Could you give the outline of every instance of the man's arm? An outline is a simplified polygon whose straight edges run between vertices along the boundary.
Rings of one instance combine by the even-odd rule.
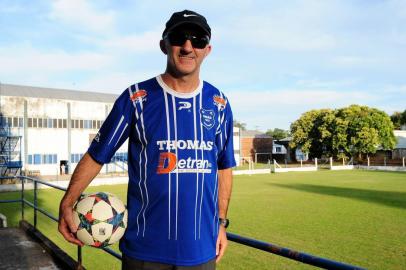
[[[86,153],[80,161],[75,169],[70,181],[68,188],[64,196],[61,201],[60,205],[59,214],[59,224],[58,229],[65,239],[70,242],[79,245],[83,246],[83,243],[76,238],[73,233],[77,232],[76,231],[76,227],[73,222],[73,208],[74,204],[80,196],[81,194],[90,183],[97,175],[101,169],[103,165],[98,163],[87,153]]]
[[[222,170],[218,170],[219,185],[218,186],[218,195],[219,213],[219,217],[225,219],[227,216],[227,212],[232,190],[232,168]],[[216,256],[217,254],[216,262],[219,262],[223,256],[226,248],[228,244],[227,242],[226,229],[224,226],[220,225],[219,234],[217,239],[216,250]]]

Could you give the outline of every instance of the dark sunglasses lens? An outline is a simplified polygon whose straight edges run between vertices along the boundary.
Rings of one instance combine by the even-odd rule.
[[[168,34],[168,39],[171,45],[174,46],[181,46],[189,39],[191,42],[193,47],[201,49],[206,47],[206,46],[209,42],[209,41],[208,37],[204,36],[200,36],[190,35],[186,33],[176,32],[172,32]]]
[[[191,42],[193,47],[196,48],[202,49],[205,48],[208,43],[208,38],[203,36],[204,37],[195,36],[191,36]]]
[[[187,38],[187,36],[185,34],[177,32],[173,32],[168,34],[168,39],[171,45],[174,46],[181,46],[186,42]]]

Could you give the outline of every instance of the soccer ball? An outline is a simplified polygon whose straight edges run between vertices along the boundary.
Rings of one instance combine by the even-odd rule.
[[[73,217],[77,230],[76,234],[77,238],[87,245],[101,248],[112,244],[118,241],[123,235],[127,226],[127,222],[128,216],[126,207],[120,199],[114,195],[109,193],[99,192],[98,193],[90,194],[78,200],[74,206],[73,211]]]

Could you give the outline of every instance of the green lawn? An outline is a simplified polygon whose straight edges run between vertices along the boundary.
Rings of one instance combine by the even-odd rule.
[[[229,211],[231,223],[228,231],[308,253],[372,269],[406,269],[406,173],[362,171],[355,170],[353,171],[328,171],[242,176],[235,176],[232,199]],[[272,254],[231,243],[225,257],[217,268],[221,270],[232,269],[314,269],[316,268],[302,264]],[[84,265],[89,269],[120,269],[120,264],[118,260],[96,249],[85,247],[83,257]],[[69,244],[65,244],[63,240],[56,232],[56,223],[51,222],[39,213],[39,228],[48,236],[64,248],[76,259],[76,249]],[[41,190],[38,201],[48,210],[57,215],[57,206],[63,192],[47,190]],[[20,216],[18,204],[0,204],[0,212],[7,215],[10,224],[15,225]],[[87,192],[104,190],[114,193],[125,199],[126,185],[90,187]],[[17,198],[19,193],[2,193],[0,199]],[[32,221],[32,212],[26,207],[26,218]],[[32,197],[32,192],[26,192],[26,197]]]

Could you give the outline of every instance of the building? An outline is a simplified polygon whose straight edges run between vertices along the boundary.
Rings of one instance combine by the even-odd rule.
[[[272,137],[259,131],[255,130],[245,130],[240,132],[241,138],[241,155],[240,159],[246,161],[251,160],[255,162],[262,162],[266,163],[268,160],[272,160]]]
[[[21,157],[23,170],[28,174],[54,175],[72,172],[78,162],[85,152],[112,107],[117,95],[98,93],[36,87],[0,84],[0,111],[2,124],[10,127],[11,133],[15,136],[21,136]],[[118,163],[105,166],[104,170],[119,171],[122,165]],[[117,152],[116,156],[125,156],[127,151],[126,146],[122,146]]]
[[[392,149],[392,158],[395,159],[400,159],[404,157],[406,157],[406,130],[394,130],[394,134],[397,140],[397,143],[394,149],[393,151]]]

